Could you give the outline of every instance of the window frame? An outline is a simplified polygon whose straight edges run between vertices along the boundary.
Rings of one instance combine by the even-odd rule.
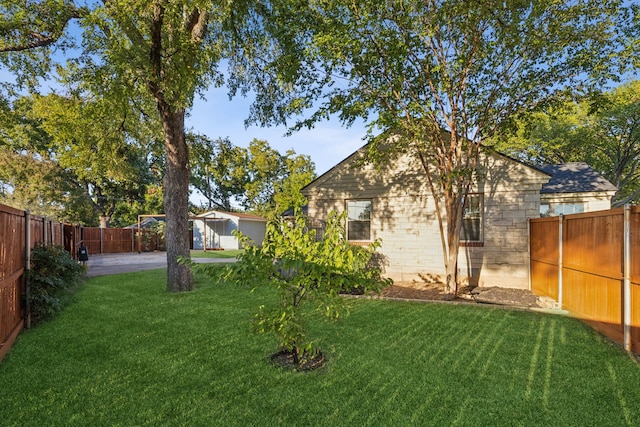
[[[468,193],[464,198],[462,213],[462,222],[460,230],[460,242],[461,246],[484,246],[484,193]],[[465,220],[478,220],[478,239],[474,240],[466,239],[465,232]],[[472,198],[477,199],[477,210],[476,212],[477,218],[466,218],[467,214],[467,200]]]
[[[541,201],[540,208],[540,217],[553,217],[561,215],[565,215],[576,214],[585,212],[586,204],[584,201]],[[573,212],[565,213],[564,210],[569,207],[571,207]],[[548,210],[545,212],[542,211],[543,206],[547,206]],[[562,210],[562,213],[558,213],[559,210]]]
[[[373,199],[369,198],[359,198],[357,199],[345,199],[346,221],[346,231],[346,240],[349,242],[372,242],[372,231],[371,226],[373,214]],[[359,202],[368,202],[370,207],[369,210],[369,216],[368,220],[356,219],[350,219],[350,203],[357,203]],[[363,239],[359,239],[351,238],[351,230],[350,223],[368,223],[368,238]],[[361,235],[356,237],[362,237]]]

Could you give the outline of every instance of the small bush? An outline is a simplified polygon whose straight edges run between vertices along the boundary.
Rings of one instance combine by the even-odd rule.
[[[85,269],[74,260],[69,253],[59,246],[43,246],[39,244],[31,251],[31,268],[29,272],[30,292],[30,305],[32,320],[37,322],[47,319],[60,312],[69,299],[70,294],[83,283],[85,275]]]
[[[380,245],[380,241],[373,242],[367,247],[352,246],[345,238],[345,214],[330,213],[322,239],[316,239],[316,232],[307,226],[307,218],[298,212],[293,220],[277,217],[268,222],[263,247],[258,247],[251,244],[247,237],[237,233],[245,248],[235,264],[215,269],[208,265],[189,263],[194,270],[204,272],[216,280],[224,280],[242,284],[250,284],[254,287],[264,285],[276,288],[280,294],[279,303],[269,307],[261,306],[254,318],[254,330],[259,333],[272,333],[278,338],[281,354],[290,355],[294,364],[302,368],[320,359],[320,351],[315,342],[307,336],[305,325],[309,317],[315,313],[327,319],[336,319],[348,313],[347,301],[340,297],[341,293],[364,293],[368,291],[377,292],[392,281],[382,277],[382,264],[376,250]]]

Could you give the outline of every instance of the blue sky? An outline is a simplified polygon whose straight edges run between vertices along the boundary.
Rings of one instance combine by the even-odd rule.
[[[293,149],[296,153],[309,155],[316,166],[317,175],[322,174],[363,145],[366,132],[363,122],[357,122],[349,128],[343,127],[338,118],[317,124],[314,129],[300,131],[288,137],[284,136],[286,130],[285,126],[262,128],[255,126],[246,129],[243,122],[249,114],[249,109],[252,99],[238,96],[230,100],[227,94],[227,87],[210,88],[205,95],[205,101],[196,95],[194,106],[186,120],[186,128],[214,139],[227,136],[234,145],[245,146],[254,138],[266,140],[270,146],[283,154],[289,149]],[[4,67],[0,67],[0,81],[13,81],[13,77]],[[81,32],[76,22],[71,22],[68,33],[75,37]],[[56,82],[43,82],[41,89],[45,92],[58,87]],[[74,54],[70,54],[56,58],[62,61]]]
[[[252,99],[239,96],[229,100],[226,87],[209,89],[204,99],[197,97],[186,121],[187,129],[207,136],[212,139],[228,137],[234,145],[246,147],[253,138],[267,140],[271,147],[283,154],[289,149],[293,149],[296,153],[308,155],[315,164],[317,174],[320,175],[354,152],[365,143],[366,130],[363,121],[356,122],[350,128],[343,127],[337,118],[319,123],[312,129],[299,131],[290,136],[284,136],[287,129],[283,126],[262,128],[257,126],[245,127],[244,122],[249,114],[249,109]],[[15,78],[6,69],[0,68],[0,80],[11,81]],[[199,204],[205,201],[194,189],[191,198],[192,202]],[[55,83],[43,83],[41,89],[45,92],[52,90],[50,86],[57,87]]]
[[[238,96],[229,101],[226,87],[208,89],[205,100],[196,98],[185,125],[188,129],[213,139],[228,137],[234,145],[245,147],[254,139],[268,140],[269,145],[283,154],[291,148],[298,154],[308,155],[315,164],[317,175],[322,174],[365,144],[366,129],[363,121],[358,121],[348,128],[344,127],[337,118],[319,123],[312,129],[299,131],[290,136],[285,136],[286,126],[270,127],[253,126],[245,128],[244,121],[248,116],[252,99]],[[202,204],[205,200],[195,189],[190,198],[193,203]]]
[[[337,118],[324,122],[319,123],[311,130],[301,130],[288,137],[284,136],[287,129],[283,126],[262,128],[255,126],[245,128],[244,121],[247,117],[252,99],[239,97],[229,100],[225,87],[210,89],[206,95],[206,100],[196,99],[187,121],[186,126],[195,132],[203,134],[213,139],[220,137],[229,137],[230,141],[235,145],[246,147],[253,138],[267,140],[270,146],[283,154],[289,149],[293,149],[296,153],[309,155],[316,166],[316,172],[320,175],[355,151],[365,143],[366,130],[363,122],[357,122],[349,128],[343,127]]]

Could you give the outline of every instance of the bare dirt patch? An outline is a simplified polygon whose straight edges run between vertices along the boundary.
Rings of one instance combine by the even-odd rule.
[[[531,308],[541,306],[538,297],[528,290],[522,289],[515,289],[499,287],[471,287],[465,286],[458,289],[458,296],[453,301],[513,306]],[[447,299],[443,283],[422,281],[415,281],[411,282],[398,282],[382,290],[379,296],[387,298],[391,298],[411,300],[419,300],[442,301]]]
[[[281,350],[271,355],[270,358],[273,364],[289,370],[302,371],[311,371],[322,367],[325,363],[325,357],[320,351],[313,354],[301,354],[298,363],[295,362],[293,352],[286,350]]]

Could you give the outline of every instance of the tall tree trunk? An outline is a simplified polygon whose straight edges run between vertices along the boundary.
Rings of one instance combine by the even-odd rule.
[[[453,298],[457,294],[458,286],[458,260],[460,241],[461,222],[462,207],[461,196],[454,191],[447,191],[445,197],[447,232],[447,240],[446,269],[445,292],[447,298]]]
[[[100,223],[100,228],[109,228],[110,224],[111,216],[109,215],[100,215],[99,219]]]
[[[166,217],[166,226],[165,233],[167,256],[167,290],[171,292],[189,291],[193,289],[193,279],[191,271],[187,266],[178,264],[177,257],[190,257],[188,197],[189,199],[189,155],[184,132],[185,110],[172,111],[168,106],[158,103],[163,125],[166,161],[166,170],[164,178],[164,205]]]

